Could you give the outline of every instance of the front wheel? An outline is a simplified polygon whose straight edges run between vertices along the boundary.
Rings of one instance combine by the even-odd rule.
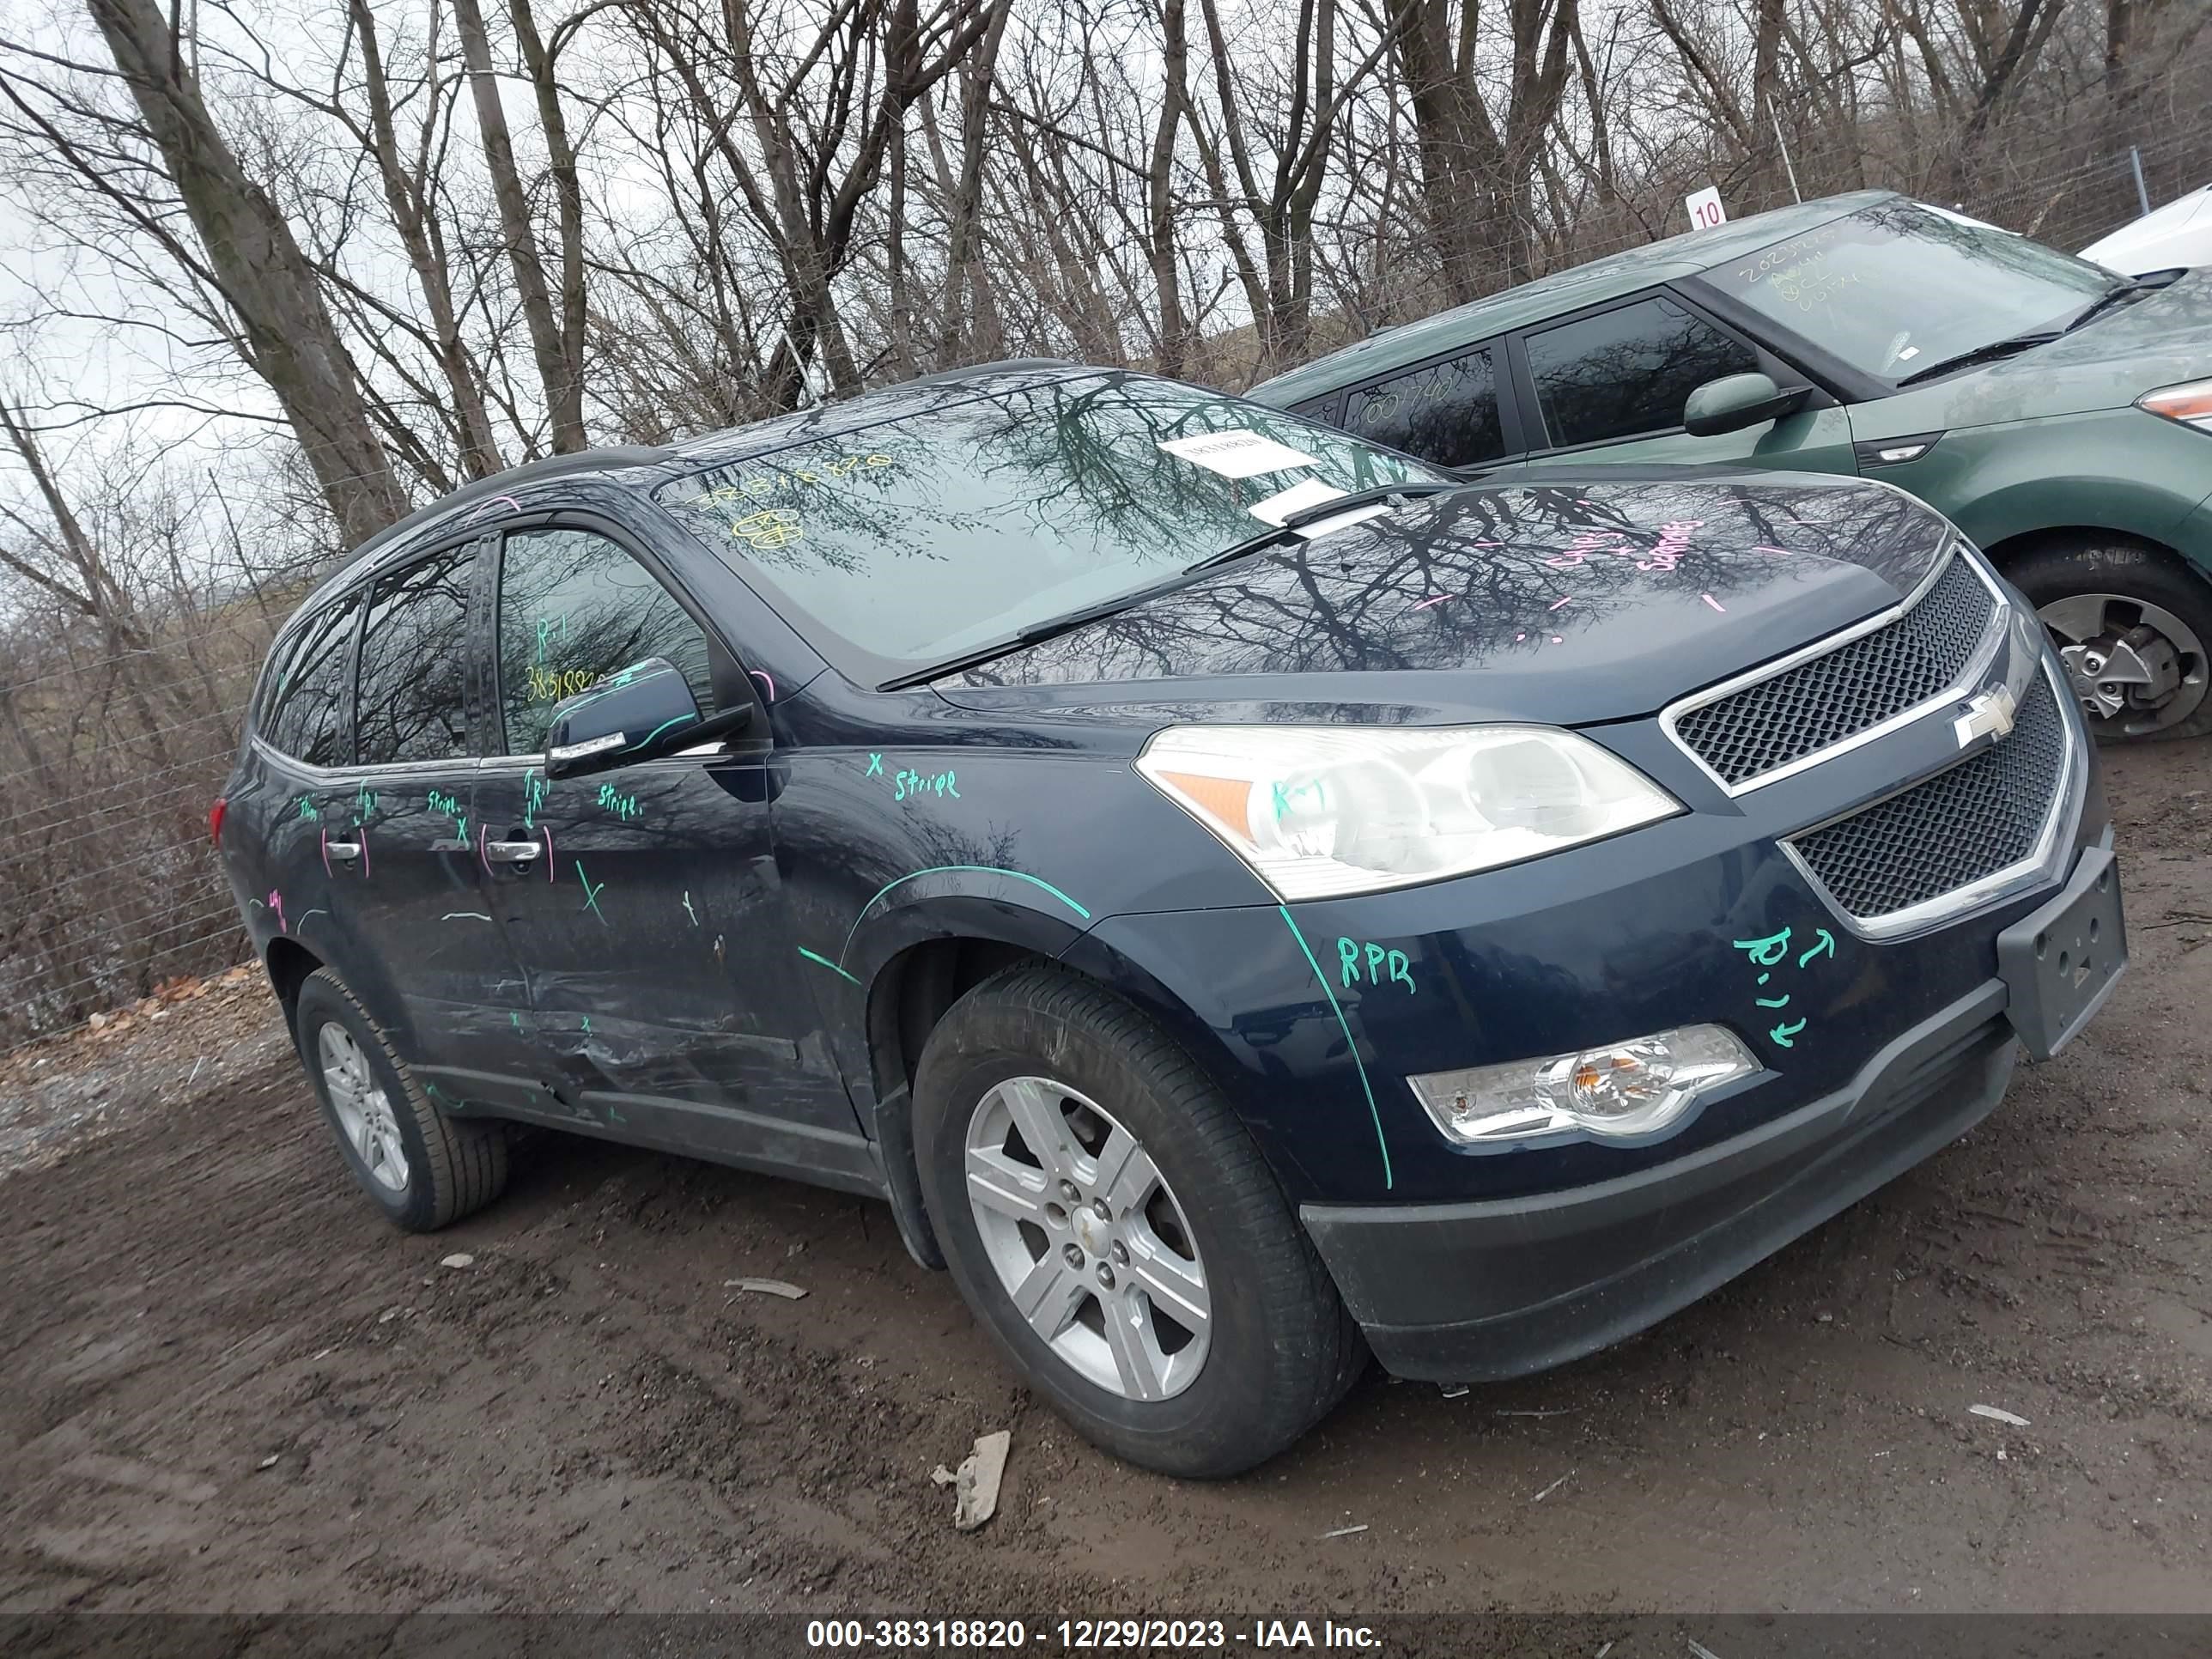
[[[2157,549],[2087,537],[2044,546],[2008,564],[2006,574],[2030,599],[2057,647],[2092,734],[2106,740],[2193,737],[2212,733],[2212,582]]]
[[[1364,1344],[1242,1123],[1187,1054],[1133,1008],[1099,987],[1057,969],[1024,966],[978,984],[945,1014],[924,1049],[915,1090],[916,1146],[932,1219],[961,1291],[1021,1374],[1088,1438],[1135,1463],[1170,1474],[1212,1478],[1240,1473],[1289,1446],[1338,1401],[1366,1362]]]

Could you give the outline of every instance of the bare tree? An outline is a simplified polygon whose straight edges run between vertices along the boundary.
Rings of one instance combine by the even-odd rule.
[[[59,88],[31,88],[12,76],[0,76],[0,94],[53,146],[54,153],[183,270],[221,297],[232,328],[231,344],[276,397],[300,442],[343,535],[359,540],[405,512],[409,504],[368,417],[356,365],[331,319],[315,270],[266,187],[247,174],[207,109],[180,42],[151,0],[91,0],[89,10],[143,125],[122,140],[149,145],[192,230],[188,241],[159,199],[144,193],[114,165],[115,156],[63,130],[57,111],[84,116],[112,143],[116,137],[112,117],[93,110]]]
[[[553,76],[554,61],[539,40],[526,0],[511,0],[514,27],[538,99],[542,132],[550,154],[562,242],[560,314],[557,318],[501,100],[478,0],[454,0],[454,16],[470,79],[484,158],[497,204],[503,246],[528,329],[546,403],[553,450],[563,453],[584,449],[582,345],[585,332],[581,214],[574,154],[570,147]]]

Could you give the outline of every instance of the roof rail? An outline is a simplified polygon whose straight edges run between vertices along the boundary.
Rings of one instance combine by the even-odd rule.
[[[1069,360],[1044,357],[1026,357],[989,362],[938,371],[880,389],[885,391],[896,391],[900,386],[927,385],[975,378],[988,374],[1044,369],[1068,369],[1083,367]]]
[[[540,458],[471,482],[381,529],[357,546],[344,562],[349,566],[453,509],[475,501],[495,498],[520,486],[550,477],[655,464],[672,458],[674,451],[657,446],[612,446]]]

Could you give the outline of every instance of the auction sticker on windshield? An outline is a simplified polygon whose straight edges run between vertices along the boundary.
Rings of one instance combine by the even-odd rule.
[[[1273,471],[1316,465],[1316,459],[1249,429],[1241,428],[1159,441],[1158,449],[1234,480]]]

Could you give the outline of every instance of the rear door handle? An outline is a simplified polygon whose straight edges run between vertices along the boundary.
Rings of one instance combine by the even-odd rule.
[[[362,848],[359,842],[331,842],[325,844],[324,849],[329,857],[342,862],[351,863],[361,856]]]
[[[486,859],[520,866],[527,866],[544,850],[538,841],[502,841],[486,842],[483,850]]]

